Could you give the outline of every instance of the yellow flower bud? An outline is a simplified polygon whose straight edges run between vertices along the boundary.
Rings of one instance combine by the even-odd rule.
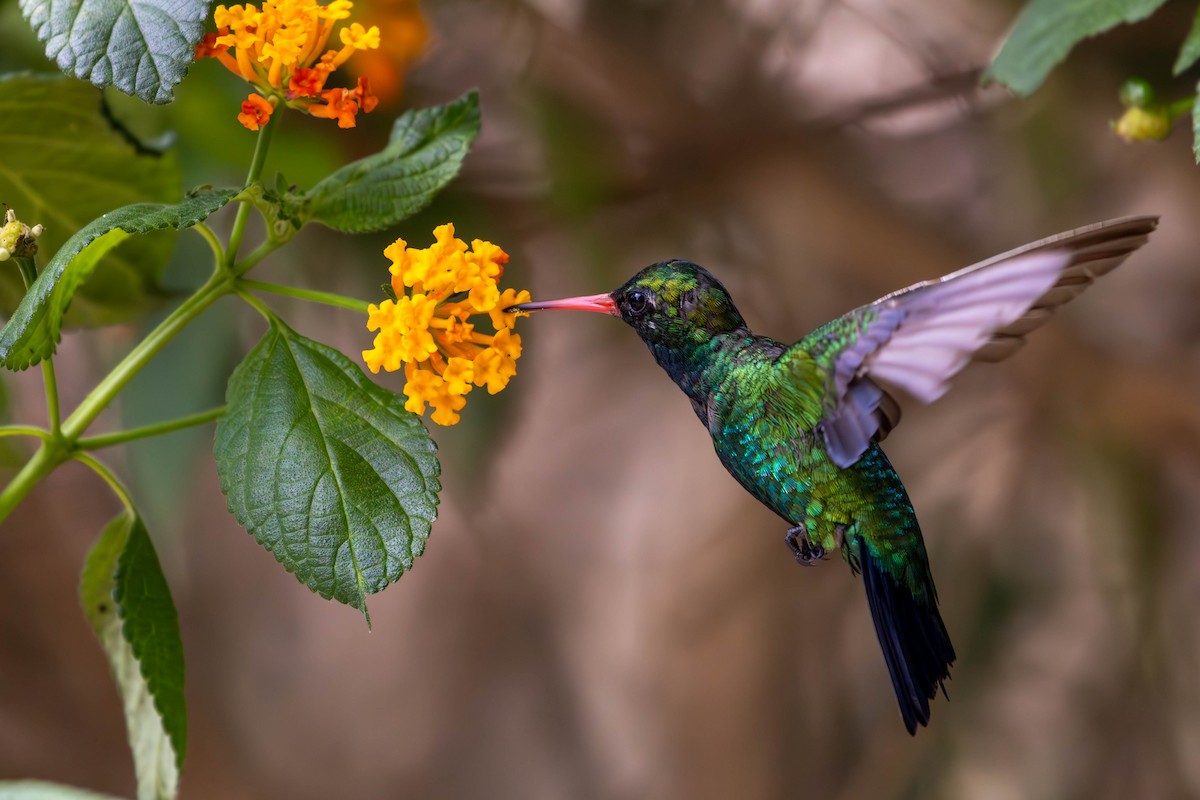
[[[1118,136],[1128,142],[1166,139],[1170,134],[1172,123],[1168,109],[1162,105],[1149,108],[1131,107],[1127,109],[1121,118],[1111,123],[1112,130]]]

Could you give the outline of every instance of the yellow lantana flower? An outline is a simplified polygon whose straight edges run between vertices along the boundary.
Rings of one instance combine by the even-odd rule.
[[[424,250],[410,247],[400,238],[383,252],[391,261],[392,288],[396,299],[369,306],[367,328],[377,332],[372,350],[363,351],[364,360],[372,372],[405,370],[406,410],[423,414],[427,404],[433,408],[432,420],[439,425],[455,425],[466,402],[465,396],[476,386],[485,386],[492,395],[502,390],[515,373],[521,350],[520,336],[511,331],[519,314],[503,312],[509,306],[531,300],[529,291],[498,288],[509,255],[490,242],[475,239],[469,247],[457,237],[450,223],[434,229],[435,243]],[[479,332],[476,323],[467,321],[473,316],[488,316],[494,334]]]
[[[219,31],[207,34],[195,49],[195,58],[214,58],[255,88],[244,103],[238,120],[251,131],[265,125],[279,103],[315,116],[336,119],[340,128],[355,127],[358,112],[371,112],[378,103],[365,78],[359,78],[354,89],[324,88],[329,76],[355,53],[380,47],[379,27],[365,28],[357,22],[340,30],[341,48],[325,50],[337,21],[349,18],[352,0],[333,0],[325,6],[314,0],[263,0],[261,8],[253,4],[215,7],[213,19]]]

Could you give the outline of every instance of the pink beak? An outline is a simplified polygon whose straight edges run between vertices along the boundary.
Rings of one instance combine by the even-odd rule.
[[[583,296],[547,301],[538,301],[525,303],[505,308],[505,312],[523,311],[527,312],[552,309],[575,310],[598,312],[614,316],[621,316],[614,300],[610,294],[605,293],[589,296]]]

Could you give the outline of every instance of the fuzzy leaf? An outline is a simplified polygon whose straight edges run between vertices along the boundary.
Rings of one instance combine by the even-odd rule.
[[[64,314],[75,292],[92,271],[101,257],[127,236],[165,229],[182,230],[195,225],[226,204],[238,193],[232,189],[205,189],[192,194],[176,205],[141,203],[119,208],[100,217],[76,232],[55,254],[21,302],[11,318],[0,333],[0,359],[7,368],[15,370],[25,369],[53,353],[61,335]]]
[[[1108,30],[1122,23],[1132,23],[1147,17],[1163,4],[1166,0],[1032,0],[1024,8],[986,73],[985,79],[1002,83],[1020,95],[1029,95],[1038,88],[1052,69],[1065,58],[1071,49],[1080,41]]]
[[[41,223],[47,228],[39,241],[39,263],[44,263],[74,232],[111,209],[137,202],[169,202],[179,197],[181,178],[175,157],[146,152],[124,132],[116,128],[102,109],[101,94],[88,84],[58,75],[22,75],[0,76],[0,199],[30,225]],[[78,293],[66,325],[99,325],[127,321],[163,300],[158,280],[173,248],[174,233],[164,232],[127,241],[112,253]],[[0,305],[11,313],[25,292],[14,270],[0,270]]]
[[[276,319],[263,338],[232,375],[227,389],[228,414],[218,423],[215,448],[218,471],[231,512],[284,567],[318,594],[366,611],[366,596],[384,589],[412,567],[414,558],[422,553],[437,511],[440,469],[434,445],[419,417],[404,409],[404,399],[373,384],[353,362],[334,349],[299,335]]]
[[[480,128],[480,111],[478,93],[473,90],[448,105],[407,112],[395,122],[388,144],[382,151],[347,165],[322,180],[301,199],[299,215],[304,221],[315,221],[340,231],[354,233],[378,230],[394,225],[425,207],[437,192],[456,176],[469,149]]]
[[[46,54],[64,73],[89,81],[97,87],[111,86],[150,103],[166,104],[173,99],[173,88],[184,76],[193,59],[194,47],[203,35],[203,24],[208,14],[210,0],[19,0],[22,13],[46,48]]]
[[[107,526],[87,556],[79,590],[84,611],[108,658],[123,701],[129,739],[134,758],[139,800],[176,797],[186,746],[186,708],[184,696],[184,660],[175,607],[151,541],[139,516],[125,511]]]

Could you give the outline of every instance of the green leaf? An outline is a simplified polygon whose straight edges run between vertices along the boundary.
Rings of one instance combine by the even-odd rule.
[[[92,271],[101,257],[127,236],[165,229],[181,230],[191,227],[228,203],[238,192],[233,189],[204,189],[191,194],[177,205],[141,203],[123,207],[105,214],[76,232],[57,252],[32,286],[0,334],[0,361],[11,370],[25,369],[52,354],[60,338],[64,314],[76,290]]]
[[[150,103],[166,104],[173,99],[173,88],[184,76],[193,59],[195,45],[203,36],[203,24],[208,14],[209,0],[19,0],[22,13],[46,48],[46,54],[64,73],[89,81],[97,87],[111,86]]]
[[[440,468],[433,443],[419,417],[405,410],[403,399],[373,384],[353,362],[332,348],[299,335],[275,319],[266,335],[231,376],[227,391],[228,413],[217,425],[215,449],[218,471],[231,512],[284,567],[318,594],[366,611],[365,598],[396,581],[422,552],[437,510]]]
[[[181,178],[175,158],[144,152],[127,134],[115,127],[102,110],[101,93],[86,83],[56,75],[21,75],[0,76],[0,198],[30,225],[42,223],[46,229],[38,244],[44,257],[55,252],[77,229],[114,208],[137,202],[171,202],[179,197]],[[158,279],[173,247],[174,234],[167,232],[129,240],[110,255],[79,293],[67,321],[69,325],[95,325],[126,321],[162,300]],[[11,312],[25,292],[12,270],[0,270],[0,306]]]
[[[114,796],[45,781],[25,780],[23,781],[0,781],[0,799],[5,800],[120,800]]]
[[[1108,30],[1119,24],[1139,21],[1154,12],[1166,0],[1031,0],[1021,14],[983,78],[1004,84],[1018,94],[1028,95],[1040,86],[1048,74],[1068,53],[1080,41]]]
[[[299,214],[302,219],[314,221],[343,232],[356,233],[378,230],[391,226],[419,211],[456,175],[480,127],[479,94],[472,90],[448,105],[407,112],[395,122],[388,144],[382,151],[345,166],[321,181],[302,197]]]
[[[79,588],[84,612],[107,655],[123,701],[130,744],[134,758],[139,798],[171,798],[177,795],[179,776],[186,750],[186,710],[184,694],[184,660],[175,607],[151,541],[140,518],[130,510],[116,517],[103,531],[87,556]]]
[[[1199,8],[1191,28],[1182,46],[1173,68],[1173,74],[1178,75],[1191,67],[1200,57],[1200,10]]]
[[[1197,164],[1200,164],[1200,86],[1197,86],[1198,93],[1192,107],[1192,123],[1194,140],[1193,145],[1194,153]]]

